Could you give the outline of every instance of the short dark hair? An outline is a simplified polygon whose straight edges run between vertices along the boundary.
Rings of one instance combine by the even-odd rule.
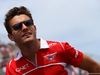
[[[31,20],[32,18],[32,16],[30,12],[26,7],[22,6],[18,7],[15,7],[9,10],[5,16],[5,20],[4,25],[6,29],[9,34],[12,34],[11,28],[9,22],[14,16],[24,14],[30,17]]]

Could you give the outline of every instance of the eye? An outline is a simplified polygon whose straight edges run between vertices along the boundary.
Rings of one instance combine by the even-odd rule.
[[[27,27],[28,26],[32,25],[32,20],[27,20],[29,21],[25,21],[24,23]]]
[[[22,23],[17,23],[19,24],[16,24],[13,26],[14,30],[18,30],[22,28]]]

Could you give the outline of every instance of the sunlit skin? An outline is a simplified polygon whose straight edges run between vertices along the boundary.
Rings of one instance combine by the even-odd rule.
[[[22,15],[18,15],[14,17],[10,20],[10,25],[12,30],[12,34],[8,34],[8,36],[11,41],[15,41],[18,46],[20,49],[23,55],[29,59],[31,61],[35,63],[35,60],[31,60],[35,58],[34,57],[35,54],[38,50],[40,46],[40,42],[36,37],[36,26],[34,25],[28,27],[23,24],[22,25],[22,29],[16,30],[13,29],[12,26],[18,23],[20,23],[27,20],[31,20],[30,19],[27,15],[21,14]]]

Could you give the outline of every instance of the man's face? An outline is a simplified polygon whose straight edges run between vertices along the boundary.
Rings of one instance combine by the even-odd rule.
[[[28,21],[26,20],[31,20],[27,15],[21,14],[23,15],[18,15],[14,17],[10,20],[10,25],[12,30],[12,34],[8,34],[8,36],[10,39],[10,40],[14,41],[19,44],[21,44],[29,42],[36,40],[36,29],[35,25],[26,26],[23,22]],[[22,27],[19,29],[16,30],[12,27],[16,24],[21,23],[22,21]]]

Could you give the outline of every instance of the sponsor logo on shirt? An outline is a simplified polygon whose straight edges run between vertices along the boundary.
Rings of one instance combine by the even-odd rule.
[[[58,44],[56,43],[53,43],[49,44],[49,46],[52,46]]]
[[[57,52],[43,56],[44,57],[42,58],[52,61],[50,62],[55,61],[53,60],[57,53]]]
[[[16,72],[19,72],[28,68],[29,68],[29,67],[28,63],[18,68],[16,68]]]

